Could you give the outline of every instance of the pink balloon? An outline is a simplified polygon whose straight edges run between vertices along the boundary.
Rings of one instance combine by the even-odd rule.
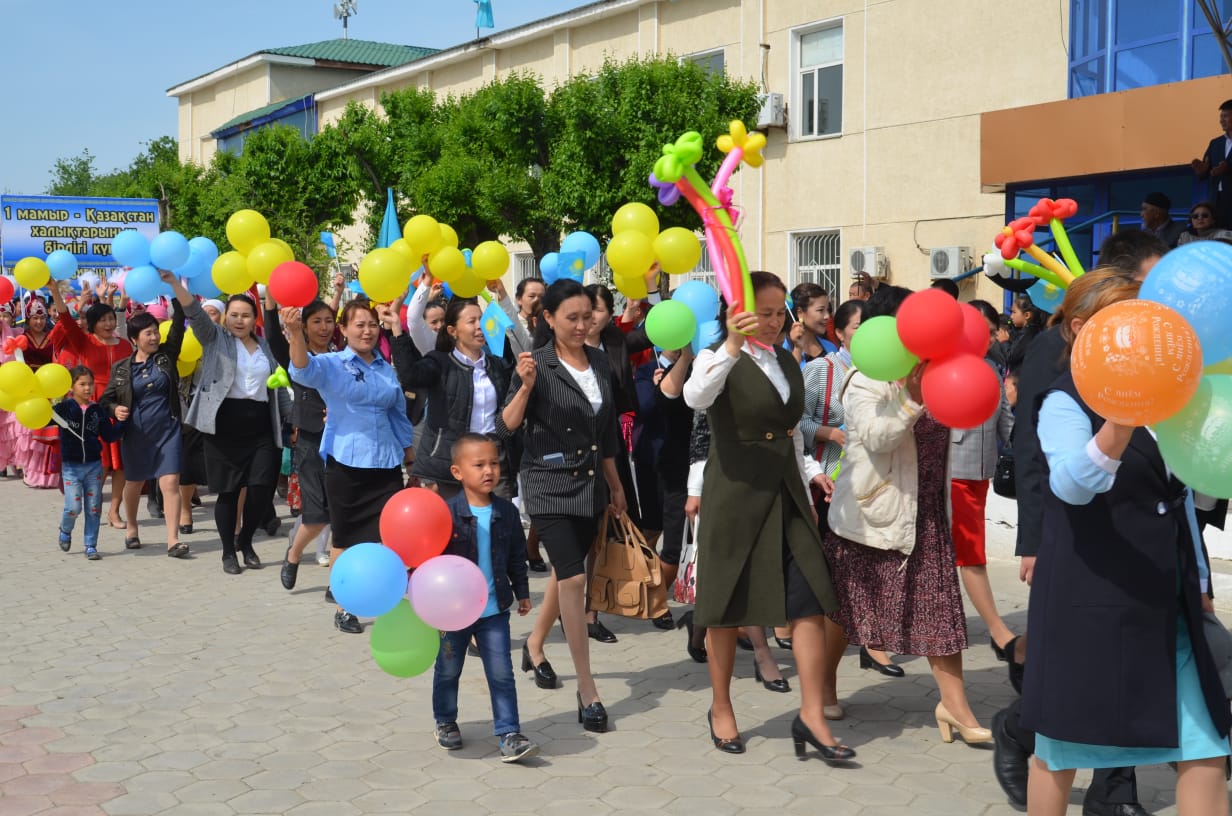
[[[483,612],[488,600],[488,587],[487,580],[478,566],[466,558],[450,555],[441,555],[428,559],[413,571],[409,585],[409,597],[415,613],[430,626],[443,631],[457,631],[472,625]]]

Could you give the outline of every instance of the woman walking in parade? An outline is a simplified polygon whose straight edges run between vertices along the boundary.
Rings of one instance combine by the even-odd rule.
[[[29,487],[46,489],[60,487],[57,445],[50,439],[22,427],[18,440],[18,456],[24,482]],[[35,372],[43,365],[54,361],[54,347],[51,341],[48,310],[42,298],[31,295],[25,307],[26,326],[23,334],[25,346],[22,352],[26,363]]]

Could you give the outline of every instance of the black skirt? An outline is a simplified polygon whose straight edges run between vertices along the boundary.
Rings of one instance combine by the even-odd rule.
[[[379,524],[381,513],[387,501],[403,487],[402,471],[400,467],[386,469],[349,467],[328,456],[325,465],[325,489],[333,540],[332,547],[343,549],[364,542],[381,542]]]
[[[326,524],[330,522],[325,484],[325,464],[320,455],[321,433],[314,433],[300,428],[293,452],[293,470],[297,475],[300,489],[302,508],[301,514],[304,524]]]
[[[182,439],[180,455],[180,480],[182,485],[208,485],[209,481],[205,466],[205,458],[204,445],[205,435],[188,425],[182,425]]]
[[[216,433],[205,436],[205,463],[209,486],[214,493],[234,492],[248,485],[273,487],[277,482],[281,466],[281,456],[270,425],[269,405],[265,402],[227,398],[222,402],[215,421]]]

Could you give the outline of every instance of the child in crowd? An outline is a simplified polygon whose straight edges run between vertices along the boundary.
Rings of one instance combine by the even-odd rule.
[[[71,546],[71,535],[78,515],[85,514],[85,553],[88,560],[98,560],[97,543],[101,519],[103,472],[101,458],[102,442],[117,442],[122,434],[122,424],[113,425],[98,405],[91,400],[94,387],[94,378],[90,368],[78,365],[69,371],[72,378],[71,398],[55,404],[53,420],[60,428],[61,470],[65,503],[59,529],[59,547],[67,553]]]
[[[488,602],[478,620],[463,630],[441,633],[441,645],[434,671],[432,700],[437,744],[449,751],[463,747],[457,720],[459,680],[471,637],[476,640],[488,684],[494,719],[494,733],[500,737],[501,762],[514,763],[539,753],[537,745],[521,734],[512,664],[509,610],[516,597],[518,615],[525,616],[531,610],[524,534],[518,511],[511,502],[492,494],[501,477],[500,457],[496,443],[489,436],[467,432],[453,445],[451,473],[464,489],[448,501],[453,520],[453,534],[444,553],[467,558],[478,565],[488,581]]]

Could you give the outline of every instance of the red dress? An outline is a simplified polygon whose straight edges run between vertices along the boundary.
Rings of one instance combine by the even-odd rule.
[[[119,337],[114,345],[105,344],[92,334],[88,334],[70,317],[64,317],[56,323],[50,334],[50,340],[59,361],[67,366],[84,365],[93,372],[95,387],[92,399],[98,401],[110,380],[111,371],[116,362],[126,358],[132,354],[132,345],[125,339]],[[104,468],[114,470],[123,468],[120,456],[120,446],[117,442],[103,444],[102,459]]]

